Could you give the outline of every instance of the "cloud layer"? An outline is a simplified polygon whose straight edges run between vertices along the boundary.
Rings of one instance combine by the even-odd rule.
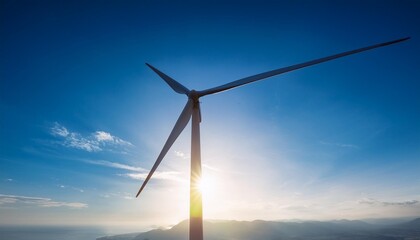
[[[98,165],[112,168],[119,169],[127,170],[137,172],[142,172],[147,171],[146,169],[138,167],[128,165],[115,162],[108,161],[104,160],[85,160],[84,162],[95,165]]]
[[[86,136],[76,132],[72,132],[62,125],[56,122],[55,122],[50,129],[50,134],[56,137],[61,139],[60,144],[66,147],[78,149],[83,150],[90,152],[96,152],[105,150],[110,148],[127,147],[134,146],[131,143],[118,137],[114,136],[107,132],[101,131],[97,131]]]
[[[180,173],[175,171],[155,171],[153,175],[153,179],[169,180],[178,181],[182,182],[187,180],[180,177],[179,176]],[[147,178],[148,173],[129,173],[122,175],[125,176],[130,177],[130,178],[138,180],[143,180]]]
[[[0,205],[6,205],[25,204],[40,207],[59,207],[80,208],[84,208],[88,207],[88,205],[84,203],[76,202],[63,202],[55,201],[49,198],[35,197],[22,196],[12,195],[8,195],[0,194]]]
[[[383,206],[410,206],[415,205],[419,203],[419,201],[415,200],[406,201],[396,202],[388,202],[376,200],[377,199],[365,198],[367,199],[360,200],[359,203],[362,204],[372,205]]]
[[[126,170],[130,171],[132,172],[122,174],[118,174],[119,176],[123,176],[131,178],[137,180],[144,180],[147,176],[149,172],[149,170],[143,168],[120,163],[103,160],[85,160],[84,162],[95,165],[98,165],[112,168]],[[154,180],[155,179],[168,180],[180,181],[184,181],[186,180],[178,176],[180,173],[176,171],[155,171],[153,175]]]
[[[320,141],[320,144],[324,145],[333,146],[344,148],[351,148],[358,149],[359,147],[359,146],[352,144],[346,144],[342,143],[330,142]]]

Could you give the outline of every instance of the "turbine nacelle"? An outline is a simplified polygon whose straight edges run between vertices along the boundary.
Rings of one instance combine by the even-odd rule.
[[[188,94],[188,97],[193,100],[195,101],[199,99],[201,96],[200,97],[199,91],[197,91],[193,89],[194,90],[190,90]]]

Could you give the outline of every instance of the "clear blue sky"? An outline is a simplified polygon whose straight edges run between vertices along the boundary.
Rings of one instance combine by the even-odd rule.
[[[185,97],[174,93],[160,78],[143,64],[147,61],[191,89],[204,89],[258,73],[381,42],[411,36],[409,41],[296,71],[202,99],[202,145],[203,173],[209,184],[204,200],[204,217],[223,219],[321,219],[420,216],[420,72],[420,32],[420,1],[229,1],[193,2],[149,1],[7,1],[0,2],[0,223],[27,224],[134,224],[145,228],[155,225],[173,224],[188,217],[188,190],[190,131],[188,127],[172,148],[140,198],[133,199],[145,175],[151,167],[185,103]]]

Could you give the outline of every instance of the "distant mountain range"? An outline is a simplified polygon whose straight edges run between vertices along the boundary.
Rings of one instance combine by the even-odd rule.
[[[370,224],[363,221],[353,220],[321,221],[285,222],[255,220],[257,221],[204,221],[204,239],[207,240],[420,240],[420,218],[415,219],[401,224],[389,225],[384,225]],[[166,230],[158,229],[142,233],[135,233],[97,238],[97,240],[184,240],[188,239],[188,220],[185,220],[171,228]]]

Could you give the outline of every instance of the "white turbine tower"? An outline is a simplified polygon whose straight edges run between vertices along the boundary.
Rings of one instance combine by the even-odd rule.
[[[345,52],[322,58],[262,73],[241,79],[216,87],[200,91],[190,90],[170,77],[147,63],[145,64],[149,67],[156,73],[176,92],[180,94],[184,94],[189,98],[183,110],[176,123],[157,159],[148,175],[144,181],[136,196],[137,198],[148,182],[168,151],[177,138],[186,126],[192,115],[191,158],[190,191],[190,217],[189,240],[203,240],[202,205],[202,195],[199,189],[199,185],[201,177],[200,131],[200,124],[201,120],[199,99],[204,96],[214,94],[257,81],[262,80],[277,75],[331,60],[346,56],[408,40],[409,37],[378,44]]]

